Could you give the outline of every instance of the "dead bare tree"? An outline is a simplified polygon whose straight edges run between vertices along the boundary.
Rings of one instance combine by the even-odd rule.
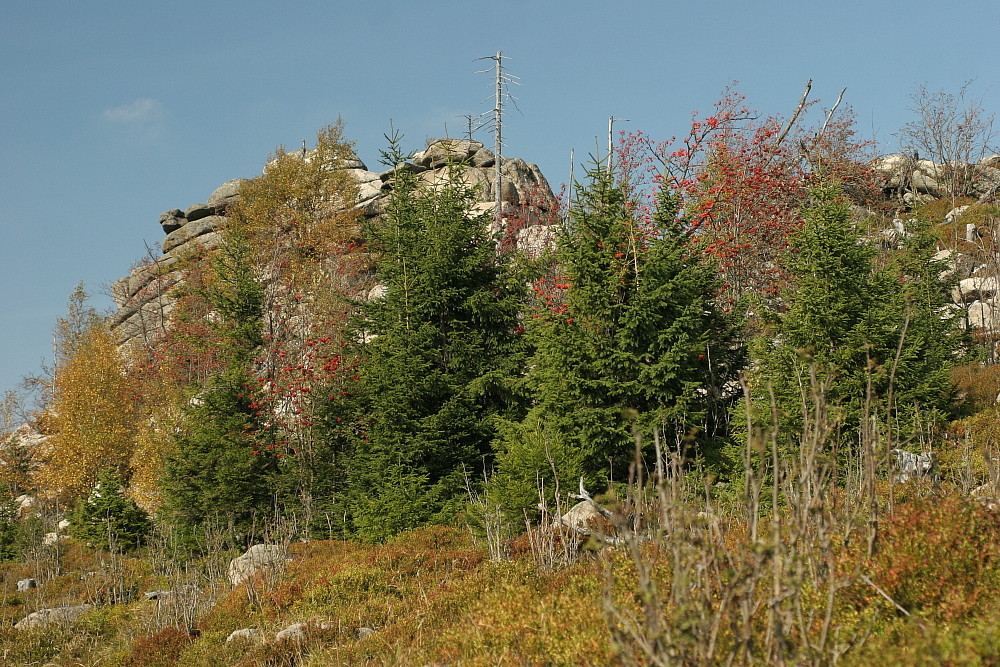
[[[926,157],[937,164],[936,180],[946,196],[955,198],[969,194],[976,177],[976,163],[990,152],[995,135],[993,115],[984,109],[980,98],[973,97],[970,80],[961,85],[956,94],[944,90],[933,92],[921,84],[910,96],[912,106],[908,108],[916,115],[916,119],[906,124],[897,134],[903,152]]]

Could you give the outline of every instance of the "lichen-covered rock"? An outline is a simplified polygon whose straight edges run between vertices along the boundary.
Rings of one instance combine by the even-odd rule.
[[[259,630],[255,628],[246,628],[236,630],[228,635],[225,641],[227,644],[238,641],[249,642],[260,642],[263,638]]]
[[[216,215],[226,215],[230,207],[236,203],[239,199],[240,189],[248,179],[233,179],[223,184],[214,190],[209,197],[206,203],[207,206],[213,209]]]
[[[20,630],[25,630],[48,627],[54,625],[69,625],[85,613],[93,609],[95,605],[87,604],[66,606],[41,609],[30,614],[16,623],[14,627]]]
[[[190,222],[204,218],[216,214],[215,207],[207,204],[194,204],[185,209],[184,216],[188,222]]]
[[[287,562],[291,560],[287,555],[285,548],[279,545],[258,544],[252,546],[244,553],[231,561],[228,570],[228,576],[233,586],[237,586],[263,571],[283,568]]]
[[[179,209],[172,209],[161,214],[159,218],[159,222],[162,227],[165,234],[168,234],[182,227],[187,221],[184,212]]]
[[[198,236],[214,231],[225,219],[220,216],[208,216],[192,222],[189,222],[179,229],[171,233],[163,240],[162,245],[164,252],[169,252]]]
[[[437,169],[451,165],[468,163],[472,157],[484,148],[482,142],[454,139],[439,139],[430,143],[424,151],[414,155],[413,162],[418,165],[432,169]]]

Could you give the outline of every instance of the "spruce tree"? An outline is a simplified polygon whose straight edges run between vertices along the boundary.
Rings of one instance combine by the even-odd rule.
[[[276,458],[262,455],[262,451],[274,437],[255,405],[256,399],[251,364],[262,343],[262,287],[256,275],[247,238],[237,228],[229,229],[224,243],[213,260],[213,280],[203,296],[213,305],[215,327],[224,369],[206,382],[186,406],[183,427],[175,436],[175,450],[167,459],[164,487],[167,511],[183,526],[192,527],[220,517],[243,533],[250,528],[256,516],[269,514],[274,504],[272,484],[278,465]]]
[[[491,216],[472,213],[475,193],[457,180],[457,167],[448,180],[421,189],[393,143],[387,154],[391,165],[397,165],[386,213],[369,225],[368,247],[378,253],[378,282],[385,287],[385,295],[362,305],[357,331],[359,340],[358,390],[354,400],[354,446],[349,462],[350,510],[357,535],[375,541],[428,521],[446,521],[460,509],[466,494],[467,475],[476,478],[490,456],[495,432],[492,418],[512,408],[510,377],[521,371],[517,337],[519,290],[487,229]]]
[[[604,488],[611,479],[626,480],[638,437],[643,446],[651,446],[654,430],[672,447],[688,449],[686,444],[705,444],[723,433],[725,408],[720,409],[723,383],[730,378],[738,355],[730,325],[712,303],[716,289],[715,272],[694,255],[675,195],[666,186],[660,190],[652,216],[644,220],[627,191],[605,167],[591,170],[570,209],[568,222],[558,240],[551,290],[538,289],[546,297],[529,321],[529,336],[535,348],[528,380],[534,405],[524,421],[506,424],[493,486],[497,499],[516,512],[537,502],[539,483],[572,491],[582,475],[593,488]]]
[[[792,253],[789,265],[795,279],[783,297],[787,309],[772,316],[770,326],[753,345],[755,359],[749,385],[755,401],[755,418],[763,428],[776,428],[782,441],[793,447],[803,427],[803,417],[818,398],[833,407],[832,418],[845,443],[857,442],[864,413],[896,428],[910,429],[916,416],[935,422],[950,411],[953,394],[947,372],[962,344],[954,319],[944,315],[948,287],[937,277],[941,267],[931,261],[932,246],[924,233],[910,238],[891,263],[877,263],[877,249],[862,240],[850,222],[848,204],[835,185],[822,185],[813,190],[800,232],[791,238]],[[777,424],[771,407],[772,401],[777,409]]]

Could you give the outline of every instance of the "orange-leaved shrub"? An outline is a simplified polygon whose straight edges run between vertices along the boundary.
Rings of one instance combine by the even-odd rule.
[[[870,579],[908,612],[949,620],[975,615],[994,602],[1000,592],[1000,519],[974,502],[955,494],[914,499],[897,505],[892,515],[883,520],[869,565]]]

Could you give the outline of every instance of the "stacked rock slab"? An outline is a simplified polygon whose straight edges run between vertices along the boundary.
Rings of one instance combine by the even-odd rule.
[[[132,342],[150,344],[164,335],[175,300],[173,295],[185,274],[181,269],[197,261],[220,243],[228,212],[239,199],[240,188],[246,179],[235,179],[220,185],[205,202],[163,212],[159,220],[165,236],[161,242],[161,254],[152,253],[127,276],[113,283],[112,294],[118,309],[111,319],[111,326],[120,345]],[[495,205],[496,179],[495,156],[479,142],[449,139],[440,139],[429,143],[426,149],[413,155],[411,160],[386,171],[372,172],[354,155],[337,166],[352,176],[358,185],[358,199],[354,208],[369,218],[384,214],[387,197],[393,186],[393,178],[403,168],[417,175],[422,188],[436,188],[453,178],[476,188],[478,203],[472,208],[479,213],[493,212]],[[551,242],[553,228],[547,223],[556,207],[556,201],[546,180],[537,167],[518,158],[504,158],[501,167],[500,190],[504,216],[517,213],[518,223],[514,235],[518,246],[530,252],[536,252]],[[317,154],[313,149],[288,154],[309,161]]]

